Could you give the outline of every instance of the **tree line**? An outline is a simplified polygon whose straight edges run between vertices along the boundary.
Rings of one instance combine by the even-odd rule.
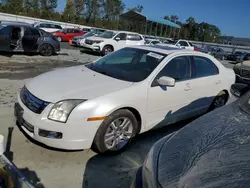
[[[127,29],[143,33],[145,32],[145,23],[140,23],[140,24],[123,20],[119,20],[119,15],[126,11],[131,10],[142,12],[144,7],[140,5],[130,8],[126,8],[122,0],[67,0],[66,6],[62,12],[57,11],[58,4],[57,0],[0,0],[0,12],[3,12],[13,14],[58,21],[73,23],[90,26],[111,29]],[[212,42],[219,42],[221,33],[220,29],[216,26],[205,22],[199,23],[196,22],[195,18],[190,17],[183,23],[179,21],[179,17],[176,15],[165,15],[164,19],[174,22],[180,25],[181,29],[179,30],[168,28],[162,32],[155,23],[152,30],[158,36],[174,38],[176,37],[190,40],[194,40]]]

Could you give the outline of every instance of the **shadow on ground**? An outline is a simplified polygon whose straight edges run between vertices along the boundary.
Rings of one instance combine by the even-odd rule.
[[[163,128],[147,132],[138,136],[126,150],[122,153],[116,156],[107,156],[97,155],[91,158],[87,163],[83,177],[83,183],[82,188],[97,188],[101,187],[110,188],[118,188],[129,187],[133,177],[138,167],[140,167],[144,161],[146,156],[150,149],[152,145],[160,139],[169,134],[180,129],[192,120],[187,120],[189,121],[184,121],[179,123],[167,126]]]

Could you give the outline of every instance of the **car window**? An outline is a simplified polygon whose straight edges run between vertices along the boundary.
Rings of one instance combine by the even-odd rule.
[[[135,41],[139,41],[143,39],[138,35],[134,34],[127,34],[127,40]]]
[[[67,29],[66,32],[69,33],[74,33],[74,30],[72,29]]]
[[[185,56],[181,56],[173,59],[169,62],[167,64],[160,72],[156,77],[156,79],[161,78],[159,77],[165,76],[173,78],[177,81],[175,82],[187,80],[191,78],[191,62],[189,57]]]
[[[120,40],[126,40],[126,35],[127,37],[126,33],[119,33],[116,37],[116,38],[120,38]]]
[[[179,42],[180,46],[189,46],[187,42],[185,41],[179,41],[178,44]]]
[[[25,35],[38,36],[40,36],[40,34],[38,30],[33,28],[27,28],[25,32]]]
[[[89,69],[114,78],[126,81],[133,82],[139,82],[147,78],[152,72],[161,62],[167,55],[155,52],[152,52],[148,50],[139,49],[135,48],[123,48],[108,55],[100,59],[93,63],[86,65]]]
[[[58,29],[62,29],[62,27],[58,25],[55,25],[55,28]]]
[[[74,29],[74,31],[73,29],[74,33],[80,33],[80,30]]]
[[[159,41],[152,41],[151,43],[155,45],[155,44],[159,44],[161,42]]]
[[[12,30],[12,26],[5,26],[1,25],[0,34],[1,35],[10,35],[10,34]]]
[[[190,42],[188,42],[191,47],[195,46]]]
[[[217,66],[209,59],[205,57],[194,56],[194,70],[195,68],[194,74],[194,78],[197,78],[210,76],[219,74],[219,71]]]

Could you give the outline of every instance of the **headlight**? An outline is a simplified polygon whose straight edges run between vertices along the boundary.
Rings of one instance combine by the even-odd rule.
[[[97,42],[97,44],[102,42],[104,41],[95,41],[96,44]]]
[[[55,104],[50,111],[48,117],[48,119],[55,121],[58,121],[64,123],[66,122],[70,114],[75,107],[86,100],[70,99],[72,100],[67,100],[61,101]]]

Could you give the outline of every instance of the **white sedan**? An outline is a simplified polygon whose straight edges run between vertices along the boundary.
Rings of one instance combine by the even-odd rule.
[[[91,148],[98,153],[122,151],[136,135],[152,129],[157,128],[205,113],[225,104],[230,96],[229,88],[235,81],[235,75],[233,71],[224,67],[221,63],[211,56],[200,52],[160,46],[135,46],[121,49],[92,63],[85,65],[59,69],[38,76],[29,80],[22,89],[18,96],[18,101],[15,105],[15,114],[19,125],[24,132],[37,141],[55,148],[74,150]]]

